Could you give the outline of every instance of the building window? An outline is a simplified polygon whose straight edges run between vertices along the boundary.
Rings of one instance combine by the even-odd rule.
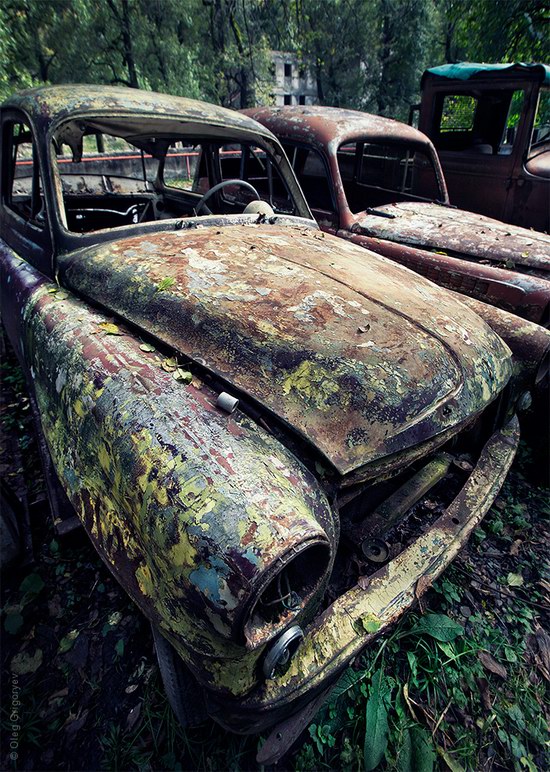
[[[285,94],[284,97],[284,105],[291,105],[292,103],[292,96],[289,94]]]
[[[300,95],[299,98],[299,104],[301,105],[305,105],[306,103],[306,96],[304,95]]]
[[[284,66],[284,76],[288,78],[292,77],[292,64],[290,63],[285,63]]]

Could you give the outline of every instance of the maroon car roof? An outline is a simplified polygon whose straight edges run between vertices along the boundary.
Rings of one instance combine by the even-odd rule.
[[[326,145],[333,140],[340,144],[347,140],[352,140],[361,137],[369,137],[373,139],[399,139],[425,145],[432,145],[426,135],[409,125],[384,117],[347,109],[312,105],[308,106],[263,107],[242,111],[261,123],[282,139],[302,140],[320,145]]]

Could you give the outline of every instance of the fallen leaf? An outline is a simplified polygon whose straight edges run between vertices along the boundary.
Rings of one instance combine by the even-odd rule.
[[[42,663],[43,657],[43,653],[41,649],[37,649],[32,656],[27,651],[20,652],[14,656],[11,662],[11,671],[16,674],[21,675],[35,672],[39,668]]]
[[[144,343],[140,345],[140,350],[146,352],[153,352],[156,350],[154,346],[148,343]]]
[[[509,554],[513,556],[517,556],[519,553],[521,546],[524,542],[520,539],[516,539],[511,546],[509,552]]]
[[[106,322],[98,324],[99,328],[107,334],[114,335],[122,335],[122,333],[118,326],[112,323]]]
[[[516,587],[523,585],[523,578],[521,574],[509,573],[507,576],[507,583],[509,586]]]
[[[134,728],[140,717],[141,709],[141,703],[132,708],[128,714],[126,724],[128,730],[130,731]]]
[[[159,282],[156,286],[156,292],[164,291],[172,287],[175,283],[175,279],[172,277],[166,277]]]
[[[497,661],[494,658],[489,652],[485,651],[480,651],[478,654],[478,658],[485,669],[501,677],[501,678],[506,679],[508,674],[506,668],[501,664]]]
[[[178,367],[174,373],[173,371],[173,377],[175,380],[182,381],[187,384],[191,383],[193,376],[191,372]]]
[[[137,684],[131,684],[125,689],[125,693],[128,694],[130,694],[137,690],[139,685]]]
[[[48,602],[48,607],[49,615],[54,618],[58,618],[62,616],[64,612],[64,610],[61,603],[61,599],[60,595],[56,594]]]
[[[79,631],[75,629],[71,631],[65,636],[61,639],[58,650],[59,654],[63,654],[69,651],[73,646],[75,641],[79,634]]]
[[[18,612],[14,612],[6,615],[4,622],[4,629],[9,633],[13,635],[18,633],[23,624],[23,616]]]
[[[34,596],[38,595],[44,587],[45,583],[40,575],[36,573],[32,573],[27,576],[21,583],[19,588],[22,593],[27,594]]]
[[[74,734],[82,728],[86,722],[89,712],[86,708],[80,716],[73,719],[73,714],[70,714],[69,717],[62,728],[64,728],[67,734]]]
[[[58,291],[55,296],[55,299],[58,300],[63,300],[68,298],[69,296],[69,294],[67,292],[63,291]]]

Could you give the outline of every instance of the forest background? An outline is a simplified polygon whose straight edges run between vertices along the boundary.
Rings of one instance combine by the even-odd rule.
[[[0,5],[0,100],[16,90],[46,83],[81,82],[123,85],[187,96],[238,108],[271,103],[274,74],[270,50],[291,51],[314,75],[319,103],[360,109],[406,120],[410,104],[418,99],[420,76],[426,67],[453,61],[550,61],[550,10],[545,0],[92,0],[4,0]]]

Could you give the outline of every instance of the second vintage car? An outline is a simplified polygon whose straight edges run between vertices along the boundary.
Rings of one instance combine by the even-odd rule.
[[[550,236],[494,220],[450,205],[444,177],[436,151],[428,137],[412,127],[383,117],[342,109],[314,106],[251,109],[246,112],[274,132],[283,144],[315,217],[324,231],[336,234],[411,268],[443,286],[506,310],[547,327],[550,323]]]
[[[20,93],[1,105],[0,259],[3,321],[26,375],[43,444],[54,508],[66,496],[109,569],[152,624],[166,690],[180,721],[191,725],[208,715],[234,731],[253,733],[275,726],[259,758],[273,762],[290,746],[351,660],[406,611],[455,556],[489,508],[508,472],[518,444],[517,411],[526,397],[515,384],[514,363],[507,346],[484,321],[445,290],[388,260],[318,230],[279,143],[271,132],[244,115],[194,101],[135,90],[87,86],[58,86]]]

